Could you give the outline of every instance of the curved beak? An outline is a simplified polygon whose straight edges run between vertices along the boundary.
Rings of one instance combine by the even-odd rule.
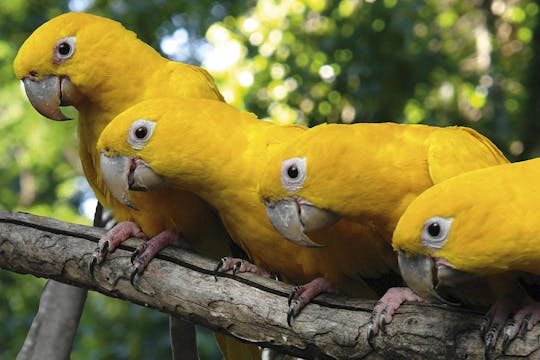
[[[22,79],[24,85],[26,94],[33,107],[42,115],[50,119],[60,121],[69,120],[71,119],[62,113],[59,106],[67,106],[72,105],[73,101],[80,96],[76,88],[68,78],[56,76],[46,76],[39,80],[35,80],[30,75]]]
[[[289,199],[283,199],[273,203],[265,201],[266,212],[273,226],[281,235],[297,245],[308,247],[321,247],[325,246],[312,241],[305,233],[320,229],[333,224],[339,220],[339,216],[331,211],[318,208],[301,200],[291,198]]]
[[[110,157],[101,152],[100,159],[101,174],[105,184],[113,196],[121,203],[133,209],[138,210],[131,199],[129,191],[148,191],[163,185],[163,180],[142,160],[138,158],[117,155]]]
[[[417,255],[413,255],[409,256],[400,250],[398,253],[398,262],[401,274],[408,286],[421,296],[427,299],[431,299],[455,306],[460,305],[459,303],[449,300],[443,295],[453,288],[474,278],[473,275],[456,269],[446,262],[437,260],[429,256]]]

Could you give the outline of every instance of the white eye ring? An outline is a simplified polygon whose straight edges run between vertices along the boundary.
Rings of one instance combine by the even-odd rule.
[[[65,37],[57,41],[54,48],[54,54],[53,63],[58,64],[64,63],[64,62],[72,57],[75,51],[76,45],[76,39],[73,35],[69,37]]]
[[[138,119],[132,123],[131,128],[130,126],[127,142],[131,145],[133,149],[138,150],[142,150],[146,144],[150,139],[152,137],[155,126],[156,125],[154,121],[147,120],[143,119]]]
[[[424,246],[433,250],[438,250],[442,248],[446,243],[451,227],[451,223],[453,222],[454,218],[445,218],[436,216],[427,220],[424,225],[422,229],[421,240]]]
[[[289,191],[289,193],[294,193],[302,187],[307,175],[307,170],[306,157],[300,158],[297,157],[282,161],[281,174],[281,182],[283,187]]]

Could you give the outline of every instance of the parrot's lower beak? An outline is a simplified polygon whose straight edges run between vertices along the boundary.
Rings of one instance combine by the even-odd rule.
[[[280,200],[274,203],[265,201],[265,205],[268,216],[273,226],[281,235],[297,245],[308,247],[320,247],[325,246],[312,241],[305,233],[315,231],[333,224],[339,220],[339,216],[331,211],[318,208],[300,199],[289,198]]]
[[[62,113],[59,106],[67,106],[72,105],[74,100],[81,96],[78,91],[71,81],[67,77],[53,76],[44,76],[41,80],[37,80],[28,75],[22,80],[24,85],[27,96],[33,107],[41,114],[49,119],[62,121],[71,119]]]
[[[163,181],[142,159],[138,158],[117,155],[111,157],[101,152],[100,160],[101,174],[105,184],[113,196],[121,203],[133,209],[138,210],[131,199],[129,191],[149,191],[162,185]]]
[[[460,304],[450,300],[445,296],[454,288],[474,278],[474,275],[453,268],[448,262],[442,261],[438,261],[432,257],[421,255],[408,255],[403,251],[398,251],[398,261],[401,274],[407,285],[422,297],[442,302],[451,305],[458,305]]]

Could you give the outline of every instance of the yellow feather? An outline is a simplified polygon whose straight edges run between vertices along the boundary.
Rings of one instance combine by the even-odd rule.
[[[288,146],[279,151],[269,162],[259,186],[259,192],[262,199],[276,200],[294,196],[307,200],[319,208],[330,210],[351,221],[366,224],[374,223],[378,231],[383,234],[386,241],[390,242],[396,223],[411,201],[423,191],[437,182],[469,170],[505,163],[506,159],[491,142],[471,129],[458,127],[441,128],[422,125],[407,125],[391,123],[371,124],[362,123],[351,125],[321,125],[308,130]],[[282,161],[295,157],[307,157],[307,176],[302,188],[291,194],[281,185],[280,174]]]
[[[100,202],[107,208],[111,208],[117,221],[136,221],[147,236],[153,236],[166,229],[181,232],[192,241],[192,247],[203,254],[217,258],[228,252],[229,237],[212,208],[197,196],[188,192],[167,188],[148,194],[141,193],[133,195],[136,202],[145,204],[141,211],[135,211],[117,202],[104,186],[99,169],[99,153],[95,150],[99,135],[112,118],[127,108],[143,100],[162,96],[206,98],[224,101],[210,75],[201,68],[167,60],[148,45],[138,39],[135,33],[127,30],[119,23],[112,20],[84,13],[67,13],[50,20],[38,28],[22,45],[14,62],[14,70],[17,78],[22,79],[31,73],[40,78],[51,75],[68,77],[81,95],[73,104],[79,112],[78,133],[80,141],[79,153],[85,175]],[[53,63],[53,49],[58,40],[73,35],[76,39],[74,56],[63,63],[57,64]],[[246,348],[246,358],[250,358],[250,350]],[[249,345],[238,343],[240,349]],[[244,354],[237,354],[236,359]]]
[[[307,129],[295,126],[281,126],[258,120],[253,115],[216,101],[190,99],[172,106],[173,100],[163,99],[143,102],[125,111],[112,121],[103,132],[97,149],[109,148],[112,153],[140,157],[170,185],[196,193],[217,209],[232,238],[247,252],[254,263],[282,275],[289,281],[304,283],[322,275],[345,292],[353,295],[375,298],[377,294],[364,280],[378,278],[397,269],[394,256],[389,243],[378,239],[379,235],[369,226],[342,221],[313,235],[313,239],[329,245],[322,248],[306,248],[297,246],[280,236],[273,228],[266,215],[265,207],[259,199],[257,188],[264,167],[270,156],[274,155],[283,144],[295,141]],[[156,122],[152,137],[142,150],[135,150],[125,142],[130,125],[139,117]]]
[[[372,226],[386,244],[391,242],[393,232],[400,217],[412,201],[425,190],[443,180],[470,170],[507,163],[507,159],[489,140],[471,129],[459,127],[440,128],[421,125],[408,125],[389,123],[380,124],[322,125],[308,130],[281,150],[269,161],[259,186],[260,198],[273,201],[297,196],[322,209],[329,210],[354,223]],[[283,187],[281,181],[281,166],[283,161],[296,157],[306,157],[306,178],[301,188],[292,193]],[[490,283],[483,286],[480,291],[484,296],[479,302],[474,289],[470,291],[471,296],[460,297],[461,302],[471,305],[485,305],[484,299],[492,299],[496,295]],[[350,242],[337,245],[336,251],[347,254],[355,250],[350,247],[360,239],[354,239]],[[351,266],[361,267],[360,261],[365,261],[364,266],[373,266],[381,260],[374,256],[359,260]],[[327,243],[335,242],[335,236],[329,232]],[[374,246],[381,240],[371,239],[370,246]]]
[[[394,247],[412,254],[428,255],[443,258],[460,270],[479,275],[491,275],[511,271],[524,271],[540,275],[540,227],[539,218],[540,190],[537,184],[540,180],[540,158],[518,163],[503,165],[469,172],[445,181],[427,190],[413,201],[398,223],[393,239]],[[454,218],[444,247],[437,251],[429,250],[422,245],[420,238],[422,228],[427,220],[435,216]]]

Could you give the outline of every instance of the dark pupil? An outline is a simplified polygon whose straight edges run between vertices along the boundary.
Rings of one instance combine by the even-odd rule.
[[[295,179],[299,174],[299,172],[296,166],[294,165],[293,165],[288,168],[287,173],[289,177]]]
[[[58,48],[58,51],[60,55],[67,55],[70,53],[71,49],[71,47],[68,43],[64,42],[65,43],[61,43]]]
[[[431,223],[428,228],[428,232],[431,236],[435,237],[439,235],[441,230],[440,227],[439,223]]]
[[[140,127],[135,130],[135,135],[138,139],[142,139],[146,137],[147,133],[147,129],[144,127]]]

